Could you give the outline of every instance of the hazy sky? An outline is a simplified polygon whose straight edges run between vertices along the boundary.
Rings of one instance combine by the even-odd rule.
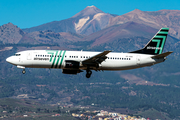
[[[135,9],[139,9],[143,11],[156,11],[164,9],[173,10],[180,10],[180,0],[0,0],[0,26],[9,22],[10,22],[16,25],[21,28],[28,28],[50,22],[54,21],[58,21],[72,17],[74,15],[82,10],[87,6],[95,5],[93,6],[95,6],[106,13],[108,13],[120,15],[127,13],[134,10]]]

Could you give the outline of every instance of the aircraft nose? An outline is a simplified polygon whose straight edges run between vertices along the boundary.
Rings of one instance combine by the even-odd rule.
[[[9,63],[12,63],[12,57],[9,57],[5,60]]]

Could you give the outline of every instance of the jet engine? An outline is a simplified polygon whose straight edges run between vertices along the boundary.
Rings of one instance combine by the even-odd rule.
[[[79,65],[80,63],[79,62],[70,60],[66,60],[65,63],[65,68],[72,69],[79,69]]]

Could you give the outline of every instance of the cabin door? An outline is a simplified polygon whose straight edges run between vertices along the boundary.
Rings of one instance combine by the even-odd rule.
[[[139,65],[141,61],[140,60],[140,55],[137,55],[136,59],[137,61],[137,65]]]
[[[32,55],[30,51],[29,53],[28,51],[27,60],[31,60]]]

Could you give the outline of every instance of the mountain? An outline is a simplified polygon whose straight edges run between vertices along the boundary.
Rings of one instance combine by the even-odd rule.
[[[0,42],[3,43],[17,43],[21,40],[25,33],[19,28],[11,23],[7,23],[9,24],[5,24],[1,26],[0,27]]]
[[[85,9],[76,14],[70,18],[63,20],[59,21],[55,21],[31,28],[23,29],[23,31],[28,32],[41,31],[50,30],[54,32],[69,32],[76,33],[84,35],[89,35],[96,32],[108,27],[110,27],[114,25],[120,25],[124,24],[128,22],[133,22],[141,24],[152,27],[156,29],[160,29],[162,27],[169,27],[170,29],[170,35],[171,35],[179,39],[180,37],[180,23],[177,21],[180,21],[180,11],[178,10],[163,10],[150,12],[146,11],[142,11],[138,9],[136,9],[130,12],[120,16],[115,15],[111,14],[105,13],[96,7],[94,6],[87,6]]]
[[[23,31],[15,25],[11,23],[7,23],[9,24],[5,24],[1,26],[0,27],[0,44],[4,44],[2,45],[9,44],[13,44],[30,45],[56,45],[56,46],[58,45],[59,47],[67,49],[66,44],[76,41],[81,41],[81,39],[85,36],[76,33],[66,32],[62,32],[56,33],[50,30],[41,31],[37,31],[29,33],[27,33]]]
[[[78,13],[71,17],[74,18],[78,18],[79,17],[80,18],[89,16],[92,17],[97,14],[100,13],[105,13],[93,5],[92,6],[88,6],[84,9]]]
[[[92,34],[84,38],[84,40],[89,41],[93,41],[93,44],[92,42],[91,47],[97,46],[101,45],[105,43],[110,43],[116,40],[121,39],[120,43],[127,40],[125,38],[140,37],[148,38],[153,36],[158,30],[146,25],[134,22],[127,22],[127,23],[120,25],[114,25],[106,28],[102,30]]]
[[[98,31],[106,27],[109,23],[109,19],[112,17],[114,17],[115,16],[107,13],[105,13],[96,7],[94,6],[87,6],[85,9],[76,14],[70,18],[63,20],[59,21],[55,21],[45,24],[35,27],[24,29],[22,30],[29,33],[32,32],[37,31],[41,31],[50,30],[54,32],[69,32],[81,34],[85,35],[89,35],[90,34]]]
[[[154,28],[159,29],[162,27],[169,27],[170,29],[170,35],[171,35],[179,39],[180,37],[180,22],[179,24],[180,18],[180,11],[178,10],[163,10],[151,12],[143,11],[136,9],[135,10],[120,16],[115,16],[117,17],[110,18],[109,25],[110,26],[119,24],[123,24],[127,22],[133,22],[131,21],[138,23],[143,24],[147,26],[150,26]]]
[[[93,6],[89,6],[87,7],[83,10],[78,13],[71,18],[75,18],[77,19],[74,23],[76,32],[80,34],[88,35],[92,33],[96,32],[106,27],[109,23],[109,19],[115,16],[112,15],[107,13],[105,13],[97,8],[98,7]]]

